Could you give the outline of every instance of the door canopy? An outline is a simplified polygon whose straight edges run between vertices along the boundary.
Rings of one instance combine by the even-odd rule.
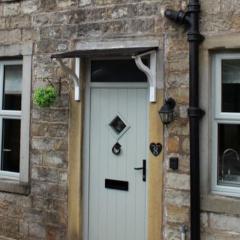
[[[149,46],[144,46],[138,47],[133,45],[130,47],[121,43],[120,47],[115,46],[107,48],[107,43],[104,44],[105,48],[101,47],[99,48],[95,47],[94,49],[85,46],[83,49],[56,54],[52,55],[51,58],[56,60],[60,65],[63,70],[67,75],[74,83],[75,91],[75,101],[80,101],[81,98],[80,93],[81,88],[80,83],[80,59],[85,58],[92,58],[99,57],[97,58],[116,57],[131,57],[134,59],[137,66],[147,77],[149,85],[149,102],[156,102],[156,86],[157,64],[157,53],[158,47],[156,43]],[[72,69],[66,65],[63,61],[64,58],[71,58],[75,59],[75,69]],[[149,66],[143,63],[143,58],[147,58],[145,57],[149,56]]]

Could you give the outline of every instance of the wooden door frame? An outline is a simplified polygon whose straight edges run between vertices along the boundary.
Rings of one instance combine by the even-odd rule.
[[[87,71],[86,75],[85,92],[85,109],[84,114],[85,112],[84,121],[83,154],[83,164],[82,162],[83,168],[82,176],[83,186],[83,208],[82,206],[83,212],[83,240],[88,240],[89,226],[89,192],[90,188],[89,184],[90,174],[89,176],[90,166],[90,158],[89,154],[90,150],[90,131],[91,107],[91,88],[112,88],[114,89],[121,88],[148,89],[148,83],[137,82],[131,83],[127,83],[123,82],[119,83],[91,83],[91,63],[93,60],[97,60],[97,58],[90,59],[89,57],[86,64]],[[147,238],[147,234],[148,224],[147,220],[148,212],[148,184],[146,184],[146,227],[146,240]],[[124,58],[120,57],[109,58],[105,57],[100,60],[126,59],[130,58]],[[149,127],[149,120],[147,115],[147,124]],[[148,136],[146,136],[147,140],[148,145]],[[147,170],[148,168],[148,160],[147,162]],[[147,112],[149,111],[147,106]],[[147,145],[146,148],[147,150]]]

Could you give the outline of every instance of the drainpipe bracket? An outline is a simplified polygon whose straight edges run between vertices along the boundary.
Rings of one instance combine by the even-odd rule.
[[[201,118],[205,115],[205,111],[199,108],[193,107],[189,107],[188,112],[188,116],[191,118],[196,118],[200,119]]]
[[[195,12],[200,12],[200,4],[198,3],[189,3],[188,6],[188,13],[194,12],[197,13]]]
[[[188,41],[191,42],[195,42],[193,41],[200,42],[204,41],[204,38],[205,40],[204,36],[199,33],[188,32],[187,36],[188,34]]]

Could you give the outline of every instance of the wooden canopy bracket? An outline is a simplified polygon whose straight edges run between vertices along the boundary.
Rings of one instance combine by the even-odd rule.
[[[157,69],[157,65],[156,61],[157,59],[157,55],[156,50],[151,50],[153,51],[148,51],[135,56],[133,56],[133,57],[138,68],[143,72],[144,72],[147,77],[149,85],[150,94],[149,95],[149,101],[152,102],[156,102],[156,81]],[[150,67],[146,66],[143,62],[141,58],[147,55],[150,55]]]
[[[133,56],[132,57],[135,61],[136,65],[139,69],[141,71],[147,76],[147,78],[149,85],[149,90],[150,92],[149,97],[149,101],[152,102],[156,102],[156,86],[157,66],[157,51],[155,50],[150,50]],[[70,68],[63,62],[62,58],[59,58],[54,56],[51,58],[53,58],[59,63],[65,74],[74,82],[75,92],[75,101],[80,101],[80,78],[79,74],[80,58],[75,58],[76,64],[75,63],[75,68],[74,70]],[[150,65],[149,67],[143,63],[143,57],[149,55],[150,55]]]
[[[80,83],[79,70],[78,72],[79,66],[79,58],[76,58],[76,68],[74,70],[70,68],[65,64],[61,58],[55,58],[55,59],[60,65],[65,74],[74,82],[74,89],[75,87],[74,93],[75,91],[74,97],[75,101],[80,101]]]

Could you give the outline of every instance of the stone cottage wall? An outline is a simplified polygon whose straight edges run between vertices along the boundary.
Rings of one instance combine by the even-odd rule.
[[[164,240],[180,239],[178,228],[182,224],[189,225],[189,129],[187,116],[188,98],[188,46],[184,30],[167,21],[163,16],[163,11],[167,6],[177,9],[186,7],[186,1],[178,0],[40,0],[24,0],[5,3],[0,3],[0,45],[7,45],[32,41],[34,46],[32,68],[32,85],[33,89],[49,80],[57,85],[61,77],[61,100],[54,106],[49,109],[39,109],[32,104],[31,117],[31,153],[30,157],[31,191],[29,196],[16,195],[11,193],[0,193],[0,212],[1,216],[0,235],[24,240],[67,239],[67,216],[68,162],[67,154],[68,148],[68,122],[69,114],[68,83],[60,69],[49,57],[53,53],[74,49],[74,40],[81,40],[130,39],[145,37],[154,37],[160,40],[164,53],[165,89],[167,94],[177,100],[178,120],[165,129],[164,137],[165,153],[164,167],[165,171],[164,178]],[[203,12],[201,25],[202,33],[206,35],[212,35],[222,33],[227,34],[240,31],[239,14],[240,4],[239,0],[201,0]],[[238,224],[240,220],[239,216],[207,212],[202,212],[202,220],[203,236],[207,239],[240,239]],[[168,160],[169,156],[179,156],[180,162],[180,169],[176,174],[168,169]]]

